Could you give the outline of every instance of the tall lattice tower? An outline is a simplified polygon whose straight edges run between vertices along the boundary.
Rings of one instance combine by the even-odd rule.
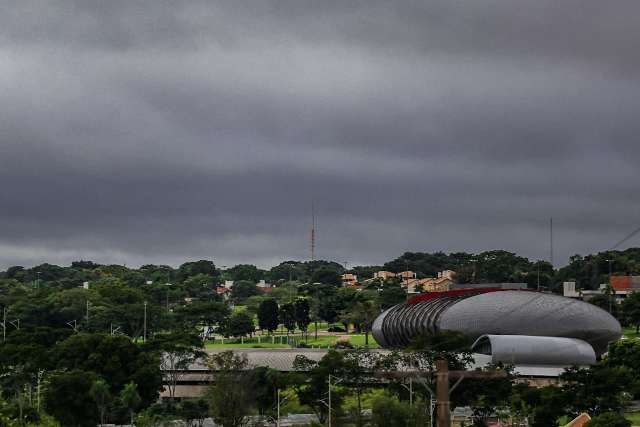
[[[311,227],[310,242],[310,247],[311,261],[315,261],[315,243],[316,223],[315,208],[315,204],[316,203],[312,202],[312,213],[311,211],[312,217]]]

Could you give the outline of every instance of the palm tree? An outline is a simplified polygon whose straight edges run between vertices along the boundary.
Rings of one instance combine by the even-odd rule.
[[[109,385],[102,379],[97,379],[93,384],[89,392],[90,395],[96,403],[100,414],[100,426],[104,425],[106,421],[106,413],[111,397],[109,389]]]
[[[141,401],[140,397],[137,390],[137,384],[131,382],[126,385],[123,389],[120,394],[120,399],[123,405],[129,410],[131,422],[132,427],[134,424],[134,414]]]

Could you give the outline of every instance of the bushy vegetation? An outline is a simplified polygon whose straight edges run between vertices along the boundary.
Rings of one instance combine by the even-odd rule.
[[[44,425],[84,426],[105,422],[123,423],[137,417],[139,425],[153,425],[159,420],[194,417],[212,413],[211,400],[155,403],[164,383],[170,392],[177,379],[162,376],[161,368],[184,366],[200,356],[208,336],[249,337],[259,328],[261,334],[273,334],[278,330],[318,342],[322,339],[314,335],[320,325],[362,334],[362,345],[368,345],[371,324],[380,311],[406,299],[406,291],[396,279],[369,282],[360,290],[340,286],[340,275],[346,271],[339,263],[324,261],[304,262],[286,261],[266,271],[248,264],[221,270],[210,260],[183,263],[177,268],[164,265],[142,265],[139,269],[80,260],[66,267],[44,264],[29,268],[14,266],[0,273],[0,308],[4,324],[0,358],[0,418],[7,426],[11,420]],[[357,266],[348,271],[359,275],[361,280],[381,269],[397,272],[409,269],[426,278],[446,269],[455,270],[458,282],[523,282],[555,289],[564,280],[576,280],[584,289],[605,282],[609,273],[639,273],[640,249],[573,257],[568,265],[554,271],[547,262],[529,260],[505,251],[491,251],[478,254],[408,253],[382,266]],[[526,389],[510,388],[510,392],[519,399],[516,412],[533,420],[549,420],[584,409],[596,413],[621,411],[624,402],[617,398],[624,392],[638,396],[637,350],[635,341],[626,341],[613,347],[608,359],[588,371],[569,371],[565,388]],[[492,396],[479,387],[476,394],[482,399],[474,401],[470,395],[455,398],[473,405],[480,414],[486,414],[496,406],[516,404],[497,395],[507,390],[491,386]],[[612,310],[626,325],[640,326],[640,300],[634,296]],[[378,402],[376,415],[407,406],[402,387]],[[570,384],[589,384],[589,390],[607,390],[572,401],[563,400]],[[332,353],[326,361],[307,368],[321,376],[334,371],[333,364],[352,363]],[[284,390],[293,390],[302,405],[312,383],[284,383]],[[366,387],[350,388],[344,399],[364,395]],[[276,286],[266,294],[255,285],[262,279]],[[225,280],[235,281],[231,294],[218,291]],[[607,310],[606,295],[599,303]],[[321,418],[323,409],[314,403]],[[336,406],[341,400],[337,389]],[[273,390],[266,386],[255,390]],[[572,392],[580,395],[580,386]]]

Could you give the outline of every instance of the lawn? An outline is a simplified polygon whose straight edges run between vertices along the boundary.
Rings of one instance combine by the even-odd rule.
[[[228,340],[233,342],[228,343],[226,342],[223,344],[219,342],[214,343],[208,342],[206,344],[206,348],[210,348],[214,349],[221,348],[227,348],[231,349],[236,348],[291,348],[291,346],[284,344],[273,344],[264,342],[259,344],[256,342],[250,343],[246,343],[234,342],[234,340]]]
[[[291,348],[293,345],[287,344],[288,340],[292,344],[297,343],[316,348],[325,348],[332,347],[339,339],[348,338],[348,340],[354,347],[363,347],[365,344],[365,337],[363,334],[325,335],[320,335],[315,339],[313,332],[310,332],[306,340],[301,334],[289,335],[288,337],[284,335],[280,335],[272,337],[265,336],[240,339],[224,339],[224,343],[220,340],[215,340],[215,342],[207,342],[206,347],[209,348]],[[369,348],[377,348],[378,345],[370,334],[369,339]]]
[[[634,413],[629,413],[625,414],[625,418],[626,418],[633,423],[631,424],[635,426],[640,426],[640,412],[636,412]]]
[[[623,336],[626,338],[640,338],[640,334],[636,334],[636,330],[635,327],[627,327],[623,329]]]

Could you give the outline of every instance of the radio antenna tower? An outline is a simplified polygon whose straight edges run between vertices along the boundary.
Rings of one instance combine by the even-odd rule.
[[[550,263],[553,268],[554,262],[554,251],[553,232],[553,218],[550,218]]]
[[[315,228],[316,224],[315,209],[315,202],[312,202],[312,216],[311,233],[310,237],[311,261],[315,261]]]

